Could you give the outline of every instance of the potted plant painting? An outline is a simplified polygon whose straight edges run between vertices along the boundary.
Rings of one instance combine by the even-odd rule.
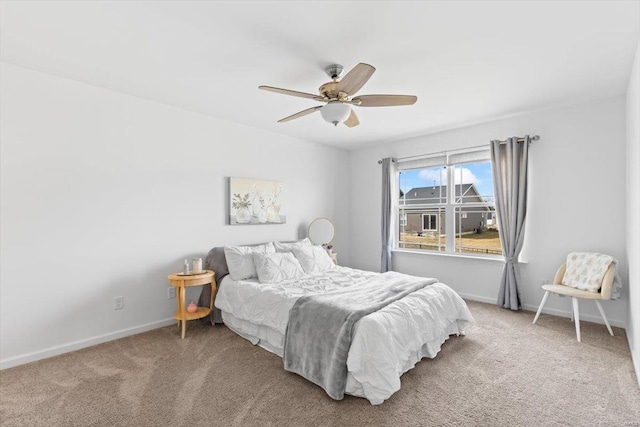
[[[284,183],[276,181],[271,181],[249,178],[243,178],[229,177],[228,208],[228,225],[252,225],[281,224],[286,223],[286,205],[285,201],[286,195]]]
[[[243,197],[238,193],[234,193],[233,198],[232,206],[236,211],[236,223],[249,223],[251,218],[251,213],[248,208],[253,204],[249,201],[250,196],[247,192]]]

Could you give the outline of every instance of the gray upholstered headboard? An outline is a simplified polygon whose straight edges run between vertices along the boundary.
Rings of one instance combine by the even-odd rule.
[[[213,270],[215,273],[216,283],[219,284],[224,277],[229,273],[225,255],[224,251],[224,247],[215,247],[210,250],[205,259],[204,264],[204,268],[208,270]]]
[[[204,264],[204,269],[209,270],[213,270],[215,273],[215,277],[216,285],[219,286],[222,280],[229,272],[224,251],[224,247],[215,247],[210,250],[205,259]],[[204,286],[200,295],[198,305],[201,306],[208,306],[210,301],[211,291],[210,287]],[[208,320],[204,317],[204,321],[209,321],[217,323],[223,323],[220,310],[214,307],[211,313],[210,319]]]

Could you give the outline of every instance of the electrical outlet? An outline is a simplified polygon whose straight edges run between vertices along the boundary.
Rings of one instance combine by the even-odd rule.
[[[124,297],[122,296],[118,296],[114,298],[114,310],[119,310],[124,308]]]
[[[176,297],[176,287],[172,286],[171,286],[167,288],[167,299],[175,299]]]

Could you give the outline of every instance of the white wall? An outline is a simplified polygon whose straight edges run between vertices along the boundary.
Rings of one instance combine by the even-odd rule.
[[[569,251],[596,251],[610,254],[620,260],[620,269],[626,284],[625,225],[625,113],[624,99],[619,97],[566,108],[548,110],[354,151],[350,154],[351,188],[350,210],[351,248],[351,263],[354,267],[379,271],[380,265],[380,188],[381,172],[377,160],[387,156],[402,157],[478,145],[516,135],[539,134],[542,139],[532,144],[531,151],[529,208],[527,220],[526,241],[521,257],[529,262],[521,266],[522,280],[521,293],[525,309],[536,310],[543,294],[540,287],[543,280],[551,280]],[[394,252],[394,270],[422,276],[437,277],[465,296],[495,304],[503,263],[498,261],[465,259],[451,257]],[[627,318],[628,290],[625,286],[621,300],[602,302],[612,324],[625,327]],[[570,299],[552,296],[546,304],[547,312],[570,316]],[[584,320],[601,321],[595,304],[586,301],[581,303],[581,316]]]
[[[626,244],[629,267],[629,313],[627,331],[630,347],[634,361],[637,376],[640,385],[640,86],[640,41],[636,51],[634,64],[632,68],[626,98],[626,117],[627,121],[626,136],[626,193],[627,197],[626,214],[627,239]]]
[[[167,300],[167,274],[180,268],[183,259],[205,255],[212,246],[300,238],[309,222],[320,215],[335,219],[337,229],[336,246],[342,263],[348,263],[349,245],[347,200],[348,152],[211,118],[206,116],[3,63],[1,67],[1,187],[0,364],[6,367],[166,324],[175,310],[175,300]],[[226,180],[231,175],[284,181],[287,188],[288,214],[287,225],[225,226]],[[113,297],[125,296],[125,310],[113,311]]]

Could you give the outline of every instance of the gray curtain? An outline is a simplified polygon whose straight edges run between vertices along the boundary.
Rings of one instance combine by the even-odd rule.
[[[394,174],[393,162],[393,158],[384,158],[382,161],[382,200],[381,231],[382,243],[381,266],[381,272],[386,272],[392,270],[392,263],[393,229],[392,219],[393,217],[393,195],[392,191]]]
[[[528,154],[530,142],[529,136],[525,136],[522,142],[518,142],[518,137],[509,138],[504,144],[499,141],[491,141],[491,156],[497,217],[500,228],[500,238],[505,260],[497,304],[507,309],[516,310],[521,309],[521,301],[518,289],[520,278],[518,259],[524,240],[524,230],[526,215],[527,193]]]

